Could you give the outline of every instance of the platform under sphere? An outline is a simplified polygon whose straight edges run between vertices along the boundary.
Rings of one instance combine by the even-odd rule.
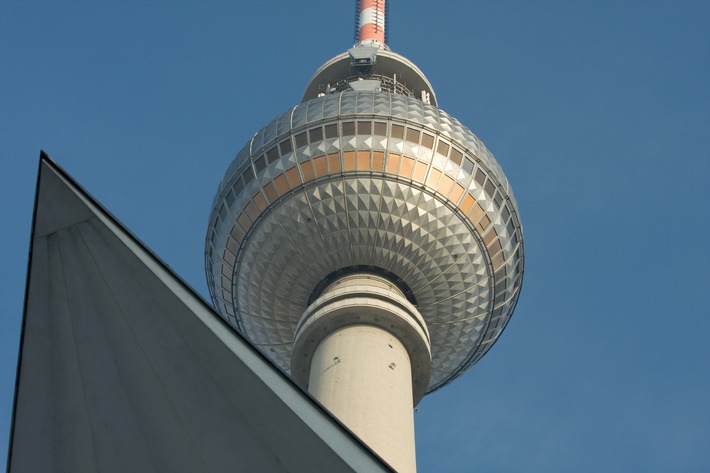
[[[429,392],[445,385],[481,358],[495,341],[511,315],[519,295],[523,271],[522,231],[515,199],[499,164],[474,134],[448,114],[417,99],[391,93],[346,91],[308,100],[278,117],[256,134],[239,153],[225,175],[213,205],[206,245],[206,261],[211,297],[224,318],[257,345],[280,366],[288,372],[296,325],[327,276],[353,268],[383,273],[402,287],[424,318],[431,336],[432,370]]]

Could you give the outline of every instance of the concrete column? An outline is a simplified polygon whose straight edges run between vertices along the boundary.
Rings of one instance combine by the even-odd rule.
[[[381,328],[369,325],[352,325],[337,330],[324,338],[317,347],[312,359],[308,390],[316,398],[347,426],[400,472],[413,472],[417,469],[414,460],[415,445],[411,369],[407,350],[396,337]]]
[[[431,363],[429,335],[422,317],[397,288],[385,279],[374,275],[357,274],[344,277],[328,287],[306,311],[297,329],[292,360],[292,374],[297,381],[307,387],[308,391],[376,452],[399,472],[410,473],[416,472],[413,409],[426,391],[430,377]]]

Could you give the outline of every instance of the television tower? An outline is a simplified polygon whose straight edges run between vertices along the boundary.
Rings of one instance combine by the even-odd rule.
[[[522,228],[513,192],[499,164],[474,133],[439,108],[432,86],[416,65],[387,47],[385,0],[358,0],[355,46],[324,63],[310,79],[300,104],[274,119],[250,139],[227,170],[214,200],[206,241],[206,271],[213,304],[224,317],[399,472],[415,472],[413,409],[423,396],[453,381],[487,352],[510,320],[521,289],[524,261]]]

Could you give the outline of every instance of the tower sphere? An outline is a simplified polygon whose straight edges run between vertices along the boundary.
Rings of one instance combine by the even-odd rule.
[[[375,41],[365,42],[323,64],[308,84],[302,103],[275,118],[248,141],[227,170],[214,200],[206,242],[206,264],[209,287],[215,306],[224,318],[288,373],[290,369],[294,338],[304,312],[332,282],[349,273],[370,273],[390,281],[421,314],[431,345],[431,377],[419,396],[445,385],[479,360],[497,339],[512,314],[520,292],[524,262],[522,229],[514,196],[500,165],[477,137],[461,123],[436,106],[434,92],[425,76],[409,61]]]

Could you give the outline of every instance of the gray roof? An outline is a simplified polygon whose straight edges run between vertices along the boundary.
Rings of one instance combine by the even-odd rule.
[[[44,154],[40,163],[17,386],[7,471],[136,472],[142,471],[201,472],[241,471],[314,472],[390,471],[382,461],[225,322],[207,304]]]

